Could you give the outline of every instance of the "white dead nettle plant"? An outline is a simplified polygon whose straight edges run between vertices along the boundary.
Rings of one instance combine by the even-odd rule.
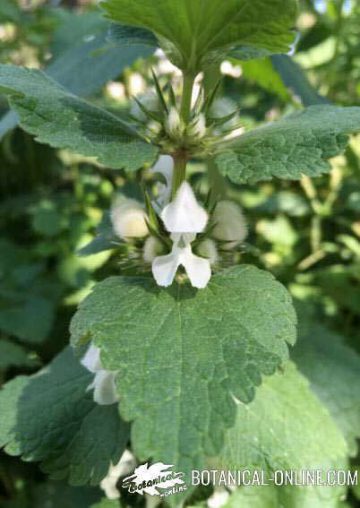
[[[166,287],[171,285],[174,279],[179,266],[183,266],[187,274],[192,285],[197,288],[204,288],[209,282],[211,275],[210,261],[195,255],[192,251],[191,244],[195,239],[198,233],[203,232],[208,222],[208,214],[197,202],[193,191],[187,182],[183,182],[178,190],[174,200],[165,207],[161,213],[161,217],[173,243],[171,254],[156,257],[152,264],[152,271],[155,279],[158,285]]]
[[[116,403],[119,399],[116,392],[115,381],[116,372],[111,372],[104,369],[101,362],[100,355],[100,349],[92,345],[90,345],[86,353],[81,360],[81,364],[88,370],[95,375],[92,383],[88,386],[87,390],[94,390],[94,401],[100,405],[108,405]]]

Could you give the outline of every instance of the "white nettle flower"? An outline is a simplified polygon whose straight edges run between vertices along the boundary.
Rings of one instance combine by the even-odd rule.
[[[172,157],[168,155],[161,155],[158,160],[155,164],[149,171],[154,174],[158,173],[162,175],[165,179],[165,183],[158,182],[157,187],[157,199],[155,204],[158,211],[163,208],[163,206],[169,202],[171,195],[172,183],[173,177],[174,161]]]
[[[118,396],[116,392],[115,381],[116,372],[111,372],[103,369],[100,357],[100,349],[92,345],[91,345],[82,359],[81,363],[84,367],[95,375],[93,382],[88,386],[88,390],[94,390],[94,401],[100,405],[109,405],[119,401]]]
[[[201,114],[194,119],[194,120],[190,126],[189,131],[189,135],[191,135],[197,138],[201,138],[205,136],[206,132],[206,120],[205,115]]]
[[[180,116],[178,111],[175,107],[171,107],[167,118],[166,123],[167,130],[171,137],[172,136],[176,136],[181,135],[182,131],[182,124]]]
[[[216,224],[212,232],[212,236],[216,239],[227,243],[222,247],[225,249],[231,249],[240,243],[243,242],[246,237],[248,232],[245,218],[240,207],[234,202],[226,200],[218,202],[214,211],[213,219]]]
[[[208,238],[207,238],[200,243],[197,249],[197,251],[200,256],[208,259],[211,265],[213,265],[218,261],[219,257],[218,252],[215,241]]]
[[[155,279],[158,285],[167,287],[171,285],[179,267],[183,265],[192,285],[197,288],[205,288],[209,281],[211,276],[210,260],[196,256],[192,253],[191,244],[196,238],[196,234],[202,232],[205,228],[208,221],[208,216],[206,212],[197,202],[193,192],[190,186],[187,182],[183,182],[179,189],[173,202],[169,203],[160,214],[166,228],[171,234],[170,236],[173,242],[172,250],[170,254],[163,256],[156,257],[152,264],[152,271]]]
[[[137,201],[132,199],[123,198],[117,201],[116,201],[111,210],[111,219],[114,231],[121,239],[142,238],[149,234],[148,227],[146,222],[147,218],[147,214],[141,204]]]
[[[143,258],[146,263],[152,263],[157,256],[162,253],[163,249],[162,243],[155,237],[153,236],[149,236],[151,237],[147,238],[144,244],[143,251]]]
[[[133,454],[129,451],[125,450],[119,462],[115,466],[111,463],[106,477],[101,481],[100,486],[103,491],[108,499],[120,499],[120,493],[117,487],[117,484],[120,478],[131,473],[136,466],[136,460]]]

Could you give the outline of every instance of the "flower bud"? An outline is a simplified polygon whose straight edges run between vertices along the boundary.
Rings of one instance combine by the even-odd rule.
[[[136,238],[141,238],[147,236],[149,232],[146,221],[147,216],[141,204],[135,200],[131,199],[121,199],[112,207],[111,214],[111,219],[114,231],[121,239]]]
[[[146,239],[143,249],[143,258],[146,263],[150,263],[151,264],[155,258],[163,252],[163,247],[160,241],[156,238],[152,236],[150,236],[150,237]]]
[[[206,132],[206,120],[204,115],[202,114],[201,114],[197,117],[196,117],[189,129],[189,135],[199,138],[201,138],[205,136]]]
[[[180,134],[181,130],[181,121],[178,110],[174,107],[171,107],[167,120],[167,129],[169,134],[173,136]]]
[[[214,265],[218,260],[218,253],[216,245],[214,241],[210,239],[206,239],[200,243],[197,248],[197,252],[200,256],[208,259],[209,260],[211,265]]]
[[[241,209],[235,202],[224,200],[218,202],[213,214],[213,220],[216,224],[212,232],[212,236],[216,239],[225,242],[229,242],[222,247],[227,250],[233,248],[247,237],[247,228],[245,219]]]

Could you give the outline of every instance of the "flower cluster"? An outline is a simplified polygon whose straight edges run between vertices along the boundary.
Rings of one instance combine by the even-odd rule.
[[[220,252],[233,249],[244,241],[247,234],[246,224],[240,207],[234,202],[226,200],[219,201],[210,214],[197,202],[194,192],[188,182],[184,181],[178,189],[174,199],[170,202],[174,165],[172,157],[165,155],[160,157],[151,170],[152,175],[160,174],[164,180],[156,185],[157,194],[151,204],[152,211],[155,221],[152,225],[150,215],[138,201],[123,198],[116,201],[113,206],[111,216],[114,231],[122,240],[127,241],[135,238],[144,239],[142,256],[144,261],[152,265],[152,273],[158,285],[166,287],[171,285],[180,267],[184,269],[192,285],[200,289],[206,287],[211,277],[211,267],[220,262]]]
[[[115,385],[115,380],[116,372],[111,372],[104,369],[101,362],[99,349],[91,344],[81,361],[82,365],[94,375],[94,381],[88,386],[88,390],[94,390],[94,401],[100,405],[110,405],[118,401]]]
[[[235,134],[237,135],[241,126],[236,104],[231,101],[223,99],[216,99],[216,93],[211,94],[205,100],[205,93],[201,84],[197,82],[197,93],[192,98],[192,105],[188,118],[185,122],[180,113],[180,109],[173,86],[169,81],[165,90],[161,88],[157,78],[154,74],[155,90],[145,93],[134,99],[130,111],[130,116],[139,132],[152,143],[160,147],[164,153],[174,153],[180,150],[195,156],[204,157],[211,156],[215,146]]]

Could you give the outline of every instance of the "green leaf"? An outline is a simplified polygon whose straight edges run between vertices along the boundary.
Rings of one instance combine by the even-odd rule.
[[[67,31],[71,31],[72,39],[70,39],[68,47],[64,49],[63,38],[60,34],[55,34],[57,45],[61,51],[46,69],[46,73],[52,78],[74,94],[87,97],[99,90],[107,81],[117,78],[125,68],[141,57],[149,57],[153,52],[153,48],[147,48],[139,43],[128,48],[124,41],[118,40],[116,45],[109,43],[108,32],[111,25],[96,13],[88,13],[80,15],[67,15],[64,21]],[[78,33],[82,25],[83,29]]]
[[[270,58],[262,58],[262,59],[246,61],[241,63],[244,78],[257,84],[264,89],[279,96],[283,101],[289,101],[290,95],[286,87],[274,67]]]
[[[302,319],[299,334],[299,341],[292,355],[297,364],[300,371],[309,379],[312,389],[327,408],[346,438],[352,455],[356,455],[357,449],[356,439],[360,437],[360,408],[359,397],[360,375],[360,358],[355,351],[346,345],[344,339],[321,324],[308,319]]]
[[[234,183],[255,182],[261,180],[268,180],[274,177],[285,179],[299,179],[303,175],[318,176],[330,170],[329,159],[340,154],[345,150],[348,140],[348,135],[360,131],[360,107],[343,108],[331,106],[312,106],[302,111],[256,129],[224,143],[219,146],[219,153],[216,157],[216,162],[222,173],[230,178]]]
[[[284,84],[299,98],[305,107],[315,105],[331,103],[324,97],[320,95],[310,83],[305,73],[299,65],[287,55],[273,55],[271,59],[273,66],[282,78]]]
[[[62,482],[47,482],[47,483],[37,485],[34,492],[33,506],[37,508],[87,508],[98,500],[100,496],[99,489],[91,487],[72,487]]]
[[[117,405],[99,406],[93,402],[93,394],[86,389],[92,381],[93,376],[81,366],[78,359],[74,357],[71,348],[67,348],[45,369],[30,377],[20,376],[6,384],[0,393],[0,445],[8,454],[21,457],[26,461],[41,461],[42,468],[53,479],[68,479],[72,485],[82,485],[88,483],[96,486],[106,475],[111,461],[117,464],[123,452],[128,438],[128,426],[119,419]]]
[[[289,361],[283,373],[278,373],[267,379],[259,389],[255,400],[247,406],[239,405],[235,427],[228,432],[225,446],[219,458],[215,459],[217,468],[236,470],[262,470],[266,472],[266,479],[271,478],[275,471],[295,471],[319,469],[325,471],[346,468],[347,447],[342,435],[327,411],[311,391],[306,380]],[[251,503],[250,498],[246,501],[246,495],[259,495],[259,489],[244,489],[249,493],[239,494],[242,503],[228,505],[228,508],[235,506],[270,508],[281,506],[303,508],[335,508],[339,499],[344,493],[344,487],[324,486],[283,486],[277,489],[269,482],[271,487],[261,486],[263,504]]]
[[[92,105],[68,92],[58,84],[40,71],[5,65],[0,65],[0,90],[9,97],[10,104],[20,117],[20,125],[27,131],[36,136],[37,141],[59,148],[65,148],[86,156],[95,157],[104,165],[114,169],[125,168],[129,170],[135,170],[148,162],[152,162],[156,156],[156,149],[141,139],[120,119],[106,111]]]
[[[291,30],[295,23],[297,9],[295,0],[254,0],[250,2],[246,0],[208,0],[204,2],[197,0],[160,0],[156,2],[149,0],[105,0],[102,5],[111,20],[123,24],[144,28],[153,32],[166,52],[175,64],[186,72],[197,73],[210,61],[219,60],[235,48],[239,51],[244,47],[247,58],[251,50],[258,56],[259,50],[263,56],[264,52],[275,53],[288,52],[294,36]]]
[[[151,278],[123,277],[112,277],[95,286],[93,292],[80,306],[71,324],[72,340],[75,345],[90,339],[102,350],[102,361],[106,369],[119,371],[117,384],[121,402],[120,412],[125,420],[132,421],[132,443],[139,460],[152,459],[176,465],[181,471],[188,472],[194,467],[200,467],[206,454],[211,455],[218,452],[222,446],[224,430],[234,424],[236,406],[233,397],[249,402],[254,396],[256,386],[260,385],[262,375],[271,375],[288,357],[287,343],[294,344],[296,319],[289,293],[268,273],[251,266],[242,265],[214,276],[206,289],[198,291],[188,285],[174,285],[167,290],[158,287]]]
[[[9,340],[1,338],[0,343],[0,371],[8,369],[10,367],[36,367],[39,363],[34,356],[33,358],[30,354],[24,347]]]
[[[120,505],[118,500],[112,500],[105,498],[103,500],[96,504],[91,506],[91,508],[120,508]]]
[[[115,24],[111,24],[108,35],[110,41],[114,42],[122,46],[129,46],[138,44],[139,45],[148,46],[154,49],[159,46],[157,39],[151,31],[136,27],[124,25],[117,24],[113,23]]]
[[[39,343],[46,339],[53,324],[56,306],[59,300],[61,291],[58,283],[46,276],[41,265],[32,261],[27,250],[19,247],[4,239],[0,239],[0,249],[1,253],[0,264],[0,330],[8,335],[13,335],[22,340],[34,343]]]
[[[80,256],[90,256],[95,254],[113,249],[116,247],[116,243],[119,243],[119,238],[115,235],[111,221],[110,215],[109,213],[105,213],[102,218],[101,222],[97,228],[96,237],[78,251],[77,254]]]
[[[131,47],[125,47],[124,41],[117,40],[117,46],[108,43],[107,37],[109,28],[109,24],[96,12],[84,13],[79,15],[63,10],[61,14],[62,22],[54,34],[51,50],[53,57],[45,71],[46,74],[59,83],[72,93],[86,98],[98,91],[107,81],[117,78],[125,67],[129,66],[140,57],[147,57],[152,53],[152,49],[137,45]],[[0,119],[0,139],[10,130],[17,126],[18,116],[11,110]],[[118,50],[121,44],[121,51]]]

